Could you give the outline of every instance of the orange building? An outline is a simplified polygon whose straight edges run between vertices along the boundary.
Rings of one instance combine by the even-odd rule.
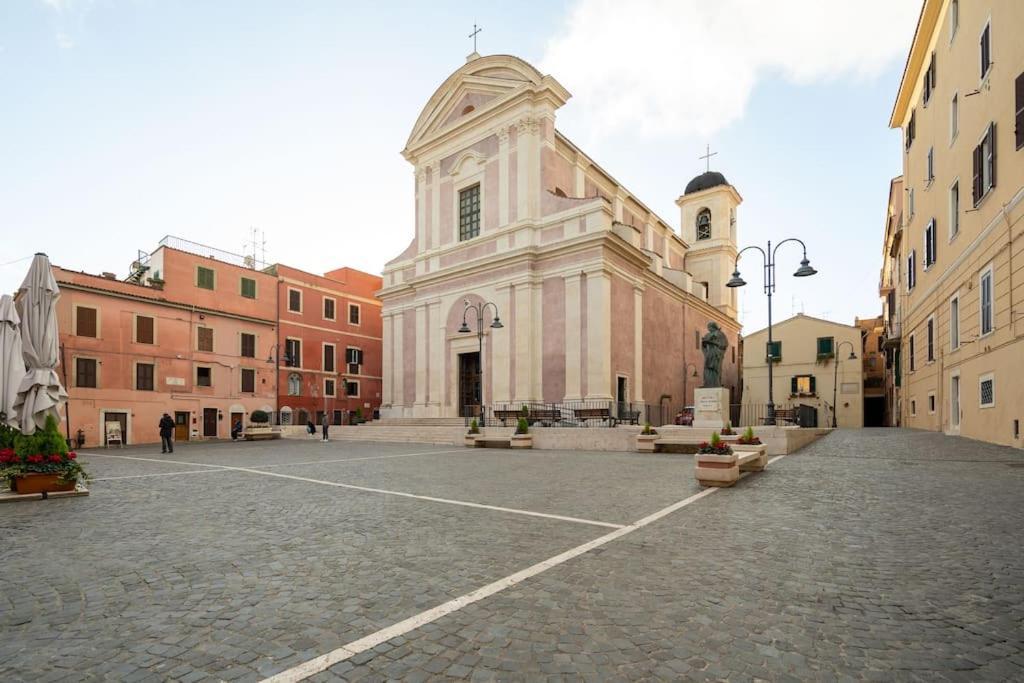
[[[350,268],[337,269],[321,276],[279,264],[269,267],[266,271],[277,276],[279,329],[278,350],[275,356],[278,366],[278,402],[281,424],[304,424],[312,418],[319,426],[326,417],[334,424],[348,423],[358,412],[368,420],[379,409],[381,401],[382,347],[382,327],[381,304],[374,295],[383,285],[380,277]]]
[[[164,411],[175,418],[177,440],[229,437],[232,424],[239,418],[247,426],[251,412],[258,409],[273,413],[276,393],[273,353],[276,342],[277,285],[275,276],[229,261],[234,256],[196,245],[190,247],[204,256],[167,245],[188,245],[166,237],[156,251],[134,263],[128,281],[118,281],[113,274],[91,275],[54,267],[54,273],[62,293],[58,303],[63,379],[69,393],[68,420],[71,437],[82,436],[87,446],[103,445],[118,431],[125,444],[159,442],[157,424]]]

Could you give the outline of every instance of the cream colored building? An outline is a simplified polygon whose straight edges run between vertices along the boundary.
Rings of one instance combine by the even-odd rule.
[[[773,349],[767,350],[768,333],[766,328],[745,336],[742,372],[744,406],[759,407],[768,403],[768,353],[774,361],[773,376],[775,409],[796,409],[800,406],[809,406],[817,410],[817,425],[831,427],[833,405],[838,404],[836,415],[838,427],[862,427],[863,423],[862,333],[860,327],[838,323],[801,314],[773,325]],[[838,360],[838,387],[835,381]],[[850,360],[851,351],[857,356]],[[834,400],[833,387],[837,387]]]
[[[905,193],[900,286],[902,379],[901,421],[904,426],[945,432],[1003,444],[1021,446],[1021,423],[1024,418],[1024,383],[1020,380],[1024,354],[1024,220],[1024,3],[1019,0],[925,0],[889,126],[903,129]]]
[[[902,381],[901,364],[902,356],[901,319],[905,287],[902,282],[904,258],[903,253],[904,247],[903,176],[891,179],[887,206],[879,287],[879,294],[882,300],[882,323],[884,339],[885,363],[884,381],[885,393],[885,426],[901,427],[901,385]]]
[[[476,415],[479,408],[574,402],[632,404],[635,410],[653,406],[670,415],[691,401],[704,365],[699,341],[711,320],[722,326],[731,347],[723,362],[723,384],[738,390],[736,293],[725,286],[736,255],[736,212],[742,198],[720,173],[709,171],[692,179],[677,200],[682,226],[674,229],[555,128],[556,112],[571,96],[558,81],[515,56],[474,54],[441,84],[421,111],[402,153],[415,171],[416,212],[409,247],[386,265],[383,275],[383,416],[391,418],[431,418]],[[491,327],[494,310],[486,308],[482,354],[478,345],[475,311],[468,314],[469,334],[460,331],[466,304],[495,303],[503,327]]]

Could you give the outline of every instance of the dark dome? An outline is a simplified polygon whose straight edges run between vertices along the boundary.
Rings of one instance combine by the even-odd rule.
[[[686,186],[684,191],[684,195],[694,193],[717,186],[728,185],[728,182],[722,173],[715,171],[708,171],[692,179]]]

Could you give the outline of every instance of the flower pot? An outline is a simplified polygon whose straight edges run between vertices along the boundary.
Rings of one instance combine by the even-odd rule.
[[[735,453],[726,455],[708,454],[697,453],[695,457],[695,477],[702,486],[712,486],[725,487],[732,486],[739,479],[739,468],[737,462],[737,457]]]
[[[466,434],[464,438],[464,445],[468,447],[475,447],[476,443],[477,434]]]
[[[639,452],[648,452],[652,453],[656,451],[656,443],[659,438],[659,434],[641,434],[636,435],[636,450]]]
[[[532,449],[532,435],[528,433],[526,434],[513,434],[510,438],[510,447],[514,449],[519,448],[528,449]]]
[[[19,494],[25,494],[74,491],[76,486],[76,482],[63,482],[59,480],[60,475],[52,473],[31,473],[12,477],[10,481],[12,491]]]

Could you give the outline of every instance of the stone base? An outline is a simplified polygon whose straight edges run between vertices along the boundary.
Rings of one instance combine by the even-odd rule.
[[[510,447],[514,449],[532,449],[533,437],[529,434],[515,434],[510,437]]]
[[[740,471],[736,454],[725,455],[705,454],[696,454],[695,459],[695,477],[701,485],[708,486],[728,487],[734,485],[739,478]]]
[[[729,421],[729,404],[730,398],[729,389],[723,387],[695,389],[694,402],[694,412],[693,428],[708,428],[718,430],[722,429]]]

